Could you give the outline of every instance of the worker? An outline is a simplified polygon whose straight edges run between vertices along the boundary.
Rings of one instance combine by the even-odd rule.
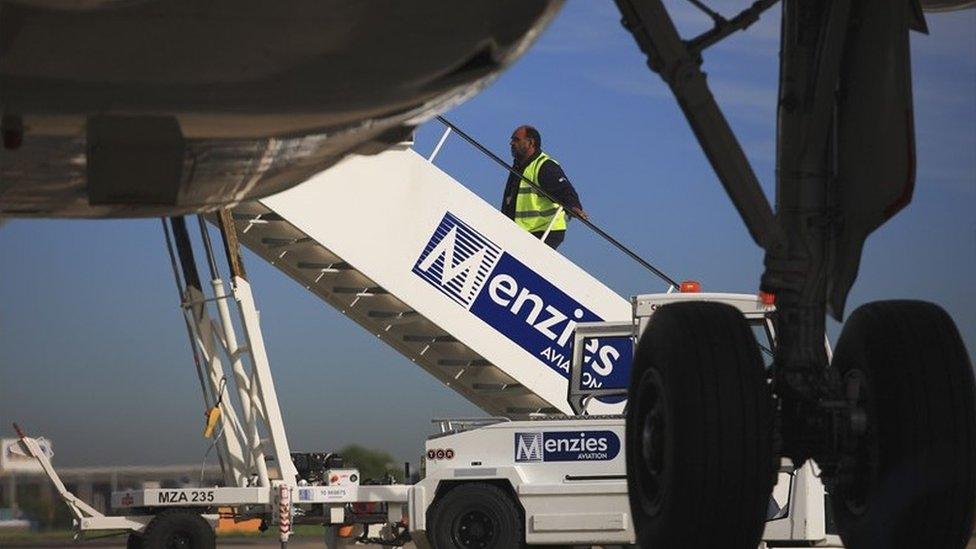
[[[583,211],[578,195],[558,163],[542,151],[542,141],[540,133],[533,127],[524,125],[517,128],[511,137],[511,148],[514,170],[523,176],[510,173],[506,184],[501,211],[521,227],[541,239],[549,228],[545,242],[555,250],[564,239],[567,226],[566,209],[576,217],[586,220],[589,216]],[[540,193],[522,178],[528,179],[543,189],[556,203]],[[559,210],[560,204],[565,210]]]

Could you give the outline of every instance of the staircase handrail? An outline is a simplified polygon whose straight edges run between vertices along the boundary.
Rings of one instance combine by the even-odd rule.
[[[465,132],[442,116],[438,115],[436,119],[448,128],[448,132],[453,131],[486,156],[528,184],[540,194],[561,207],[567,215],[577,219],[605,240],[627,255],[639,264],[663,280],[670,286],[669,291],[676,290],[680,287],[679,283],[644,259],[591,221],[575,215],[573,211],[565,207],[537,184],[530,180]],[[445,132],[429,160],[433,160],[447,136]]]

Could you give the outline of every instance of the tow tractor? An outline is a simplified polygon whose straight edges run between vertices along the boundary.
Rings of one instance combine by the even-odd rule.
[[[332,453],[290,453],[252,295],[239,251],[233,213],[224,209],[210,219],[219,226],[232,279],[231,293],[225,290],[204,220],[198,220],[211,274],[211,296],[204,295],[184,218],[174,218],[164,225],[205,400],[210,409],[205,433],[215,439],[225,485],[174,489],[123,490],[112,494],[112,507],[123,514],[106,516],[68,492],[36,440],[17,430],[24,450],[39,461],[73,514],[80,537],[110,530],[128,532],[128,547],[153,549],[177,542],[205,549],[216,545],[214,525],[222,515],[240,521],[257,517],[276,530],[284,547],[296,523],[322,524],[327,548],[359,541],[398,546],[411,540],[419,547],[514,547],[522,544],[629,545],[637,541],[629,506],[625,462],[626,423],[622,414],[589,414],[593,410],[622,409],[627,390],[627,376],[607,377],[601,355],[630,352],[636,338],[664,312],[687,304],[718,308],[743,321],[731,348],[724,341],[700,342],[686,351],[710,355],[721,368],[729,353],[772,353],[775,344],[774,307],[752,295],[699,293],[694,284],[685,284],[682,291],[633,297],[631,320],[582,322],[575,328],[566,397],[573,414],[533,414],[521,420],[504,417],[436,420],[439,430],[426,441],[424,477],[416,484],[375,484]],[[801,543],[834,544],[824,512],[824,491],[811,464],[798,469],[777,464],[774,497],[761,503],[767,510],[765,543],[771,546]],[[727,375],[743,384],[765,385],[769,372],[761,362],[752,370],[732,370]],[[739,473],[728,471],[726,476],[687,478],[688,493],[708,492]],[[221,354],[229,359],[234,382],[222,377]],[[743,464],[744,471],[767,471],[766,464]],[[724,389],[716,386],[711,397],[722,402]],[[698,456],[673,456],[694,463]]]

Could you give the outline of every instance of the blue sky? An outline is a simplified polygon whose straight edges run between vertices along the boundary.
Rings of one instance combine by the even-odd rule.
[[[204,455],[203,409],[158,219],[118,221],[10,221],[0,229],[0,434],[12,436],[11,420],[54,440],[57,465],[198,463]],[[546,150],[559,160],[576,187],[592,220],[673,277],[699,279],[706,290],[755,292],[763,259],[716,179],[665,84],[650,71],[611,3],[570,1],[534,47],[486,91],[446,115],[501,156],[507,157],[509,135],[518,124],[531,123],[541,130]],[[849,309],[877,298],[919,298],[941,303],[957,321],[972,356],[976,346],[976,50],[976,9],[958,13],[929,15],[930,36],[912,34],[918,173],[914,203],[868,239],[859,278],[852,291]],[[385,449],[416,464],[431,417],[479,415],[477,409],[253,255],[245,257],[255,294],[293,451],[323,451],[354,443]],[[748,32],[734,37],[707,52],[705,66],[712,88],[770,197],[774,188],[775,106],[779,20],[777,7]],[[574,225],[560,251],[622,295],[660,291],[664,285],[579,225]],[[454,136],[438,156],[437,164],[494,204],[499,201],[506,174]],[[689,34],[708,23],[686,3],[674,4],[677,22]],[[418,129],[416,149],[427,155],[443,129],[435,121]],[[729,15],[745,2],[718,1],[709,4]]]

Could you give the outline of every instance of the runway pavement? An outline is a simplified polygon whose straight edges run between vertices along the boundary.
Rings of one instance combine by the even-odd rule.
[[[125,537],[86,541],[79,543],[68,540],[6,541],[0,544],[4,549],[12,548],[33,549],[63,549],[67,548],[82,549],[89,547],[93,549],[125,549]],[[217,549],[256,549],[271,548],[280,549],[281,545],[277,538],[269,537],[262,537],[258,538],[219,538],[217,544]],[[289,542],[288,549],[324,549],[324,544],[321,540],[310,537],[299,537]],[[360,549],[383,549],[382,545],[353,545],[349,547]],[[415,547],[412,543],[405,546],[405,549],[414,549]]]

